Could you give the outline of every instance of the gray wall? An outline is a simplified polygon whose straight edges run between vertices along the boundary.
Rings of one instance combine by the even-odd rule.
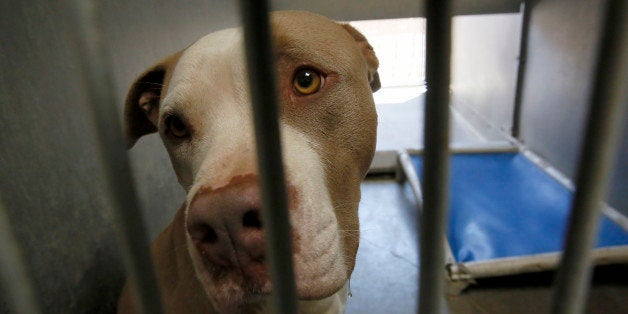
[[[186,1],[185,5],[172,1],[134,0],[136,1],[103,1],[102,15],[104,36],[111,59],[117,86],[118,103],[121,111],[124,98],[129,87],[139,74],[156,62],[168,55],[181,50],[209,32],[225,28],[236,26],[239,22],[234,1],[225,0],[211,1],[202,0]],[[157,134],[152,134],[140,139],[130,151],[130,155],[140,199],[145,212],[147,226],[152,238],[161,231],[184,200],[184,192],[177,182],[166,152]]]
[[[626,216],[628,216],[628,110],[625,111],[623,122],[624,120],[624,128],[620,142],[619,151],[617,157],[616,156],[615,168],[612,174],[611,181],[611,185],[609,188],[608,202],[617,209],[618,209]],[[628,99],[623,104],[625,105],[628,103]]]
[[[318,13],[336,20],[346,21],[353,20],[383,19],[411,17],[424,17],[424,1],[408,0],[382,1],[383,0],[362,0],[354,1],[320,0],[316,1],[306,0],[272,0],[273,9],[279,10],[300,9],[305,9],[309,11]],[[519,11],[520,0],[454,0],[452,8],[454,14],[458,15],[515,12]]]
[[[598,40],[603,2],[599,0],[545,0],[533,4],[529,32],[528,57],[522,102],[522,139],[526,145],[547,159],[560,170],[572,178],[575,176],[588,109],[588,100],[595,57],[595,47]],[[625,129],[623,137],[623,147],[620,151],[609,198],[610,204],[628,214],[628,152],[626,140],[628,133]]]
[[[103,197],[102,168],[98,160],[92,120],[86,109],[86,96],[74,45],[75,35],[71,17],[63,2],[39,1],[2,1],[0,5],[0,67],[2,71],[0,89],[0,164],[0,189],[18,238],[24,248],[26,261],[36,283],[35,287],[46,313],[77,313],[110,311],[124,279],[124,275],[115,235],[115,223],[108,207],[108,201]],[[113,63],[113,72],[116,78],[118,106],[122,104],[126,90],[136,75],[157,60],[188,45],[201,36],[213,30],[237,24],[238,20],[232,1],[186,1],[186,7],[170,1],[137,0],[133,1],[104,1],[101,9],[104,35]],[[156,136],[152,135],[140,141],[131,153],[135,177],[147,226],[152,238],[164,227],[185,197],[178,185],[165,152]],[[0,299],[0,313],[6,311],[6,305]]]
[[[484,131],[484,136],[496,139],[504,132],[510,133],[514,106],[513,102],[515,91],[519,49],[521,21],[521,14],[502,14],[463,16],[453,17],[452,63],[452,104],[473,122],[493,125],[492,132],[484,126],[477,128]],[[485,121],[475,121],[475,116],[480,116]]]
[[[25,255],[35,280],[37,293],[45,300],[45,307],[50,309],[77,308],[95,304],[93,298],[98,298],[94,292],[84,293],[83,285],[91,286],[106,299],[112,299],[112,288],[119,285],[121,278],[119,258],[115,249],[111,215],[103,210],[107,204],[100,194],[102,170],[94,156],[93,131],[82,104],[85,98],[71,46],[72,41],[65,10],[40,3],[27,5],[23,2],[5,2],[0,7],[3,34],[0,39],[2,55],[0,59],[2,72],[0,97],[2,108],[0,119],[0,143],[2,147],[0,154],[0,187],[18,238],[26,249]]]

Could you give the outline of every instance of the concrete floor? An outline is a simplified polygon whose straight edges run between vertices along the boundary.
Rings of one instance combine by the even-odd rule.
[[[418,259],[417,212],[415,202],[411,190],[405,185],[401,185],[390,179],[369,179],[362,184],[362,198],[360,206],[360,213],[361,233],[357,261],[351,281],[351,290],[352,296],[349,300],[346,313],[416,313],[416,301],[418,294]]]

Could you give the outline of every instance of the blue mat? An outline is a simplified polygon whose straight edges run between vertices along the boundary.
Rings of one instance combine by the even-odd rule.
[[[569,212],[571,207],[572,193],[522,155],[514,153],[490,153],[486,154],[458,154],[452,155],[450,190],[450,216],[448,228],[448,239],[456,261],[460,262],[483,261],[497,258],[512,257],[561,251]],[[597,247],[628,245],[628,233],[607,218],[602,217]],[[412,160],[422,181],[422,156],[413,155]]]

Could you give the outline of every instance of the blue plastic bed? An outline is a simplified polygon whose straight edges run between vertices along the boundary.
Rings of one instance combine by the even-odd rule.
[[[556,268],[563,244],[573,193],[566,187],[521,153],[503,153],[460,153],[451,155],[450,204],[448,234],[450,274],[453,280],[460,278],[471,280],[476,277],[522,273]],[[602,214],[599,235],[596,246],[596,258],[608,262],[628,260],[628,232],[614,221]],[[418,178],[422,180],[422,156],[414,153],[410,157]]]

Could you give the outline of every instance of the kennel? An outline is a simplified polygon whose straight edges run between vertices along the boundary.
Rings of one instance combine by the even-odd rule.
[[[145,171],[131,174],[131,169],[157,168],[169,163],[162,152],[148,151],[162,159],[158,163],[149,162],[132,151],[130,158],[120,145],[114,95],[124,94],[124,87],[115,86],[113,76],[131,77],[144,60],[119,61],[140,51],[155,60],[182,43],[165,40],[160,49],[151,44],[159,39],[185,37],[181,42],[190,41],[207,30],[183,36],[181,32],[212,19],[216,28],[239,23],[227,19],[220,8],[233,6],[231,1],[189,2],[190,7],[206,8],[207,16],[195,17],[184,6],[147,1],[102,3],[103,12],[94,12],[90,2],[51,4],[41,0],[0,4],[2,17],[2,68],[8,70],[0,87],[3,111],[0,136],[4,150],[0,156],[3,163],[1,192],[5,206],[0,207],[0,269],[2,276],[0,309],[22,313],[50,312],[110,312],[112,307],[98,305],[103,299],[114,300],[123,276],[121,256],[126,260],[127,270],[140,289],[145,313],[159,313],[158,293],[150,272],[147,242],[170,216],[168,212],[153,212],[145,208],[177,207],[182,195],[167,185],[152,186],[149,193],[141,185],[148,181],[176,181],[173,175],[155,175]],[[596,231],[597,204],[602,200],[607,178],[625,109],[625,10],[623,1],[591,0],[574,5],[588,27],[579,30],[602,47],[596,74],[582,78],[584,88],[595,86],[591,102],[592,115],[575,195],[554,168],[545,166],[516,139],[509,139],[506,149],[489,154],[454,150],[451,171],[447,171],[448,149],[449,84],[451,11],[469,13],[519,12],[519,1],[460,1],[446,9],[447,1],[432,1],[440,6],[424,12],[418,1],[399,1],[400,6],[358,1],[347,8],[363,19],[379,17],[369,7],[380,7],[383,17],[428,15],[428,29],[428,82],[425,151],[397,155],[383,152],[376,157],[373,172],[404,172],[424,209],[422,226],[421,286],[419,302],[421,313],[436,313],[443,308],[442,293],[458,295],[467,288],[504,279],[523,280],[554,269],[561,270],[555,313],[573,313],[581,309],[589,276],[588,256],[599,266],[626,266],[625,216],[611,209],[602,210],[608,218],[602,219],[602,248],[586,253]],[[550,223],[554,235],[549,243],[540,241],[528,251],[517,251],[510,241],[489,249],[488,242],[446,242],[445,219],[447,212],[460,212],[460,188],[482,188],[480,184],[468,187],[455,185],[460,175],[472,176],[466,181],[492,184],[485,188],[495,193],[517,179],[533,180],[532,187],[544,186],[556,194],[536,193],[558,208]],[[251,58],[263,66],[269,60],[263,6],[244,10],[249,31],[260,32],[249,38]],[[526,39],[530,21],[524,23],[515,103],[526,97],[525,89],[537,84],[526,75]],[[562,0],[525,1],[524,19],[561,10],[572,3]],[[294,291],[290,277],[274,278],[278,284],[277,303],[284,313],[294,311]],[[491,195],[511,202],[493,210],[503,212],[512,205],[525,206],[526,195]],[[281,240],[286,234],[286,219],[279,221],[275,238],[277,252],[287,252]],[[558,259],[562,241],[557,238],[566,228],[572,231],[563,262]],[[624,207],[621,195],[626,193],[625,178],[619,177],[611,187]],[[144,22],[155,29],[133,35],[126,26]],[[113,239],[115,226],[123,226],[123,255]],[[277,268],[290,268],[288,254],[277,253]],[[597,19],[586,15],[589,8],[600,9],[608,6],[608,12]],[[265,198],[281,202],[283,185],[264,184],[280,196]],[[280,164],[263,166],[269,176],[281,176]],[[572,195],[576,219],[568,227],[566,223]],[[515,106],[513,124],[521,122],[522,103]],[[559,48],[572,48],[560,38],[548,39]],[[293,6],[277,0],[284,8],[308,7],[297,0]],[[525,221],[482,222],[494,226]],[[125,23],[97,23],[96,15],[106,21],[129,21]],[[483,175],[498,175],[483,177],[472,171],[488,166]],[[453,238],[472,241],[479,239],[454,234]],[[447,172],[451,172],[453,185],[448,189]],[[273,133],[257,132],[274,141]],[[167,18],[170,14],[182,17],[176,22]],[[626,151],[619,151],[619,159],[625,162]],[[480,202],[473,205],[483,210],[490,209]],[[479,197],[483,191],[464,190]],[[453,208],[447,209],[448,190]],[[514,259],[508,257],[522,254],[530,257]],[[267,92],[273,88],[252,84]],[[481,251],[464,251],[469,245]],[[548,83],[562,92],[562,85]],[[515,136],[522,126],[513,125]],[[276,148],[271,142],[260,148]],[[155,25],[153,21],[162,19],[164,25]],[[259,91],[260,98],[273,95]],[[117,61],[112,65],[107,61],[110,56]],[[261,156],[279,156],[276,151]],[[470,219],[460,226],[474,225]],[[420,170],[428,163],[427,173]],[[23,243],[24,254],[17,248]],[[264,158],[269,163],[278,158]],[[152,218],[143,223],[142,216]],[[560,227],[554,221],[566,222]],[[608,128],[608,132],[592,133]]]

